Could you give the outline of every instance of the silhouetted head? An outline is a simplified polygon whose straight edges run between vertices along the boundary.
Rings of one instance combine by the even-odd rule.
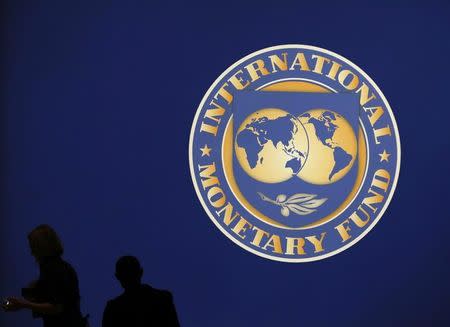
[[[43,258],[48,257],[61,257],[64,251],[62,244],[60,239],[54,229],[48,225],[39,225],[31,231],[28,235],[28,239],[31,252],[38,262],[41,262]]]
[[[133,256],[124,256],[119,258],[116,264],[116,271],[115,275],[121,284],[124,289],[128,289],[139,286],[141,283],[141,279],[143,274],[143,270],[137,258]]]

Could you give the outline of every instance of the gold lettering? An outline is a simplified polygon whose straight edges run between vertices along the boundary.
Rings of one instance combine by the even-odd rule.
[[[298,250],[296,251],[298,255],[304,255],[305,253],[304,249],[305,241],[303,238],[296,238],[286,237],[286,255],[294,255],[294,249]]]
[[[216,208],[218,208],[224,206],[226,199],[225,195],[222,189],[216,186],[213,186],[208,190],[207,195],[208,199],[212,206],[213,206]],[[219,195],[219,197],[216,197],[216,200],[213,200],[213,197],[217,196],[215,195]]]
[[[348,225],[349,224],[349,220],[347,219],[342,222],[342,223],[335,227],[335,228],[338,232],[340,235],[342,239],[342,242],[344,242],[351,238],[351,235],[349,234],[350,228]]]
[[[274,248],[273,249],[272,251],[276,253],[282,253],[281,241],[279,236],[277,235],[272,235],[263,247],[264,250],[267,250],[268,247]]]
[[[240,238],[244,239],[247,236],[241,234],[241,232],[245,232],[247,229],[248,228],[253,226],[248,222],[248,221],[241,217],[239,221],[237,223],[232,229],[233,232],[237,234]]]
[[[391,136],[391,133],[390,126],[388,125],[382,128],[376,129],[374,129],[375,144],[379,144],[381,143],[379,139],[380,138],[384,136]]]
[[[271,61],[272,67],[272,73],[278,72],[275,66],[276,66],[281,70],[286,71],[287,69],[287,52],[283,53],[282,52],[283,60],[280,59],[278,55],[270,55],[269,57]]]
[[[379,119],[383,114],[384,112],[383,108],[380,106],[376,107],[363,107],[363,108],[368,115],[369,121],[370,122],[372,127],[374,126],[374,125]]]
[[[219,125],[221,120],[221,119],[217,117],[222,117],[225,112],[225,109],[213,101],[209,104],[215,108],[207,109],[204,116],[204,119],[208,118],[209,119],[216,123],[214,126],[203,122],[202,123],[199,131],[211,133],[215,136],[217,135],[218,125]]]
[[[349,218],[359,227],[361,228],[365,226],[370,220],[370,215],[363,209],[361,205],[357,209],[363,211],[366,216],[367,219],[366,220],[362,220],[359,216],[357,212],[358,211],[353,212]]]
[[[295,70],[295,66],[299,66],[300,68],[300,70],[306,71],[310,71],[310,69],[305,57],[304,54],[299,52],[300,53],[297,53],[295,58],[289,69],[290,70]]]
[[[270,74],[269,71],[263,66],[265,65],[263,60],[260,59],[255,61],[244,67],[248,72],[252,80],[252,82],[254,82],[259,79],[262,75],[266,75]]]
[[[240,70],[233,75],[229,78],[229,80],[234,87],[238,90],[241,90],[248,86],[250,83],[248,80],[244,82],[243,78],[240,76],[237,75],[244,73],[242,72],[244,71]],[[244,83],[246,84],[243,84]]]
[[[267,232],[258,228],[259,227],[253,226],[252,230],[255,230],[256,232],[254,237],[251,243],[252,244],[255,246],[260,247],[260,244],[262,240],[263,236],[269,237],[270,234]]]
[[[390,175],[388,171],[384,169],[380,169],[375,172],[372,182],[371,186],[377,187],[387,192],[388,186],[389,188],[390,179]]]
[[[371,100],[376,98],[376,97],[372,91],[372,93],[370,97],[368,97],[369,91],[369,89],[367,85],[363,82],[361,86],[356,92],[356,93],[360,93],[360,105],[363,106],[369,102]],[[373,127],[373,124],[372,125]]]
[[[343,70],[339,73],[338,78],[338,80],[341,85],[343,86],[348,90],[352,90],[354,89],[358,86],[359,82],[359,77],[349,70]],[[349,82],[347,78],[348,77],[350,77],[348,76],[352,76],[350,80]],[[347,83],[346,80],[346,78],[347,79]]]
[[[338,72],[341,67],[342,66],[338,63],[334,61],[332,61],[332,65],[330,69],[330,70],[326,76],[333,80],[335,80]]]
[[[217,134],[218,127],[217,125],[215,126],[208,124],[204,122],[202,122],[200,129],[201,132],[206,132],[214,135],[215,137]]]
[[[313,72],[320,74],[322,74],[323,67],[325,62],[328,63],[330,62],[330,59],[320,56],[316,55],[312,55],[311,59],[316,59],[315,68],[314,66]]]
[[[220,95],[229,105],[232,101],[233,97],[230,92],[229,92],[224,88],[226,87],[230,84],[227,83],[224,83],[222,86],[214,96],[214,99],[218,100],[218,96]]]
[[[220,216],[224,211],[224,214],[223,221],[225,225],[229,226],[236,218],[240,216],[238,212],[236,211],[233,215],[233,211],[234,209],[230,202],[228,202],[227,205],[220,210],[215,212]]]
[[[214,162],[210,165],[198,166],[198,167],[200,171],[200,176],[202,179],[202,185],[204,189],[205,189],[212,186],[217,184],[220,185],[218,178],[216,176],[212,176],[216,171],[216,167]]]
[[[364,204],[371,209],[374,214],[377,210],[377,208],[372,205],[375,204],[383,202],[384,196],[376,192],[370,188],[368,192],[371,194],[373,194],[373,196],[367,197],[363,199],[362,203]]]
[[[317,239],[316,236],[311,236],[305,237],[309,242],[313,244],[314,248],[315,248],[314,253],[316,253],[324,251],[322,243],[326,234],[326,232],[322,232],[321,235],[320,239]]]

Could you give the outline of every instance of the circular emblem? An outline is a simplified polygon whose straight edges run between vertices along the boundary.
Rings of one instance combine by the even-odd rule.
[[[385,211],[395,190],[400,168],[400,141],[396,122],[388,102],[372,79],[357,66],[343,57],[325,49],[303,45],[282,45],[268,48],[255,52],[238,61],[221,74],[205,94],[197,110],[192,126],[189,145],[190,170],[196,192],[205,211],[217,227],[232,241],[248,251],[268,259],[287,262],[304,262],[324,259],[345,250],[363,238],[377,223]]]

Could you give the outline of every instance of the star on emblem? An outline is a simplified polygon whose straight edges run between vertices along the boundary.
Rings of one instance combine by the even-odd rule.
[[[387,153],[386,150],[383,150],[383,153],[378,154],[380,157],[380,162],[387,161],[385,162],[389,162],[389,156],[392,154]]]
[[[210,152],[213,150],[210,148],[205,144],[203,148],[200,148],[201,152],[202,152],[201,156],[204,157],[205,155],[209,157],[210,156]]]

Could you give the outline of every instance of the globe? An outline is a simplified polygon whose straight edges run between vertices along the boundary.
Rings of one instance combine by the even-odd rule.
[[[308,140],[306,131],[300,120],[296,117],[283,110],[274,108],[267,108],[255,112],[249,115],[241,124],[237,131],[235,141],[235,151],[238,162],[245,172],[251,177],[258,181],[266,183],[277,183],[285,181],[297,175],[301,170],[306,161],[308,154]]]
[[[357,143],[355,134],[349,122],[342,116],[333,111],[321,109],[314,109],[302,114],[299,118],[306,130],[309,141],[309,150],[308,159],[298,175],[303,180],[311,184],[324,185],[333,183],[344,177],[350,170],[355,160],[357,151]]]

